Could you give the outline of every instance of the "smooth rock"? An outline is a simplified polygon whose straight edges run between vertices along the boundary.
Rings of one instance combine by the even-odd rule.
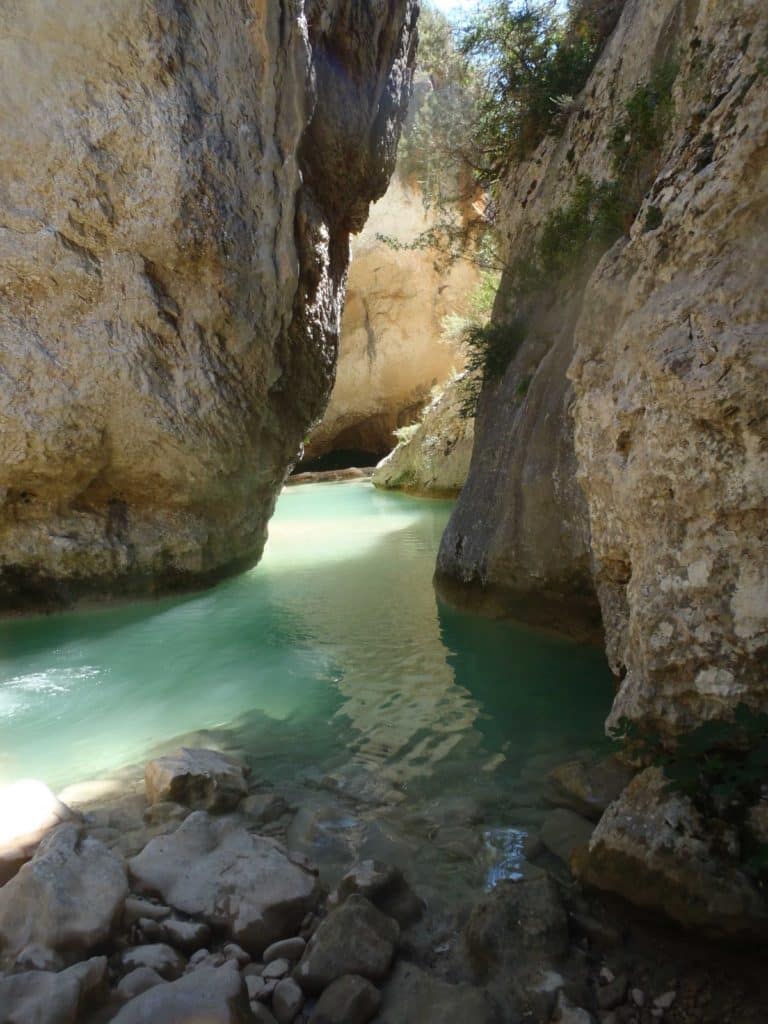
[[[170,908],[143,898],[131,895],[125,900],[123,923],[128,926],[141,919],[152,919],[160,922],[171,914]]]
[[[279,1024],[290,1024],[299,1012],[304,1004],[304,994],[299,985],[291,978],[282,978],[275,987],[272,997],[272,1010]]]
[[[168,942],[175,947],[186,952],[198,950],[204,948],[210,937],[210,927],[203,922],[193,921],[184,921],[169,917],[162,922],[163,931]]]
[[[666,1010],[670,1008],[676,1000],[677,994],[675,990],[670,990],[653,999],[653,1003],[655,1007],[662,1010]]]
[[[562,808],[558,808],[547,815],[542,824],[540,835],[541,840],[545,847],[567,865],[575,852],[588,846],[594,827],[592,822],[572,811]]]
[[[111,1024],[201,1024],[243,1024],[248,1020],[248,1006],[241,977],[234,964],[230,963],[219,968],[201,968],[175,981],[156,985],[128,1002],[112,1020]]]
[[[236,943],[229,943],[224,945],[221,952],[226,959],[237,961],[238,966],[242,967],[249,963],[251,959],[250,955],[240,946]]]
[[[150,804],[169,802],[216,813],[232,810],[248,792],[247,779],[249,768],[237,759],[217,751],[203,748],[182,748],[175,753],[150,761],[145,767],[145,783],[147,798]]]
[[[265,981],[276,980],[284,977],[290,969],[290,964],[288,960],[283,958],[278,958],[267,964],[262,972],[262,976]]]
[[[276,1019],[267,1007],[260,1003],[251,1003],[251,1019],[257,1024],[277,1024]]]
[[[308,994],[318,994],[336,979],[347,974],[358,974],[374,982],[381,981],[388,973],[399,937],[400,928],[395,920],[386,916],[363,897],[353,893],[339,908],[332,911],[321,923],[312,937],[302,958],[294,972],[294,977]]]
[[[98,997],[105,987],[107,972],[107,959],[103,955],[77,964],[59,973],[39,971],[32,971],[0,978],[0,1024],[74,1024],[90,1000]]]
[[[121,954],[121,960],[123,967],[126,971],[132,971],[140,967],[148,967],[155,971],[165,980],[174,980],[182,975],[186,964],[185,959],[167,944],[157,943],[130,948]]]
[[[384,913],[398,921],[402,928],[421,918],[425,906],[411,888],[400,869],[380,861],[369,859],[356,864],[340,881],[330,900],[333,905],[339,905],[351,894],[356,893],[365,897]]]
[[[212,928],[223,930],[251,954],[259,954],[272,942],[296,934],[305,915],[317,902],[319,890],[316,876],[304,867],[295,863],[280,844],[269,838],[252,835],[231,820],[213,818],[199,810],[190,815],[173,834],[152,840],[141,853],[128,863],[131,876],[143,891],[157,893],[176,910],[206,921]]]
[[[465,985],[452,985],[433,977],[414,965],[400,961],[396,965],[391,978],[384,989],[381,1010],[375,1024],[446,1024],[453,1021],[469,1024],[498,1024],[500,1017],[497,1007],[491,997],[484,990]]]
[[[0,889],[0,948],[4,957],[13,958],[32,943],[74,959],[83,956],[106,940],[121,918],[128,889],[124,862],[97,840],[82,836],[77,825],[65,824],[58,827],[43,840],[31,861],[24,865],[15,876]]]
[[[358,975],[344,975],[330,984],[321,995],[310,1017],[310,1024],[367,1024],[376,1014],[382,1002],[381,992],[370,981]]]
[[[134,998],[158,984],[162,984],[164,979],[152,967],[146,966],[136,967],[122,978],[117,987],[117,993],[126,1000]]]
[[[302,938],[297,936],[292,938],[281,940],[272,944],[264,950],[262,958],[266,965],[275,960],[283,958],[289,961],[296,961],[300,959],[306,947],[306,941]]]
[[[553,791],[553,796],[559,805],[593,821],[597,821],[610,804],[617,798],[632,778],[633,772],[614,757],[609,757],[595,763],[587,763],[577,760],[571,761],[558,766],[551,771],[547,777]]]
[[[264,825],[272,823],[291,811],[291,807],[282,796],[271,792],[254,794],[244,799],[239,807],[239,813],[251,819],[255,824]]]
[[[243,974],[248,994],[249,1000],[253,1001],[262,999],[266,988],[266,983],[261,976]]]

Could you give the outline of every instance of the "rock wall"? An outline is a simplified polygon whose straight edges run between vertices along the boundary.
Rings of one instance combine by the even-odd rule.
[[[354,240],[340,344],[337,376],[327,411],[307,442],[305,458],[314,458],[332,450],[360,450],[383,454],[395,446],[394,429],[416,422],[434,387],[445,383],[453,371],[462,367],[465,359],[459,345],[443,338],[443,318],[450,313],[463,314],[480,277],[476,267],[469,262],[457,262],[447,270],[436,265],[435,253],[429,250],[398,250],[380,239],[383,234],[407,245],[435,223],[433,214],[425,209],[419,188],[396,175],[383,199],[373,207],[366,229]]]
[[[411,436],[401,442],[375,469],[372,479],[374,485],[383,489],[395,489],[423,497],[452,498],[459,494],[467,478],[472,452],[474,433],[474,420],[461,417],[462,398],[460,388],[461,376],[447,383],[445,390],[427,408]]]
[[[275,494],[307,428],[320,415],[332,381],[348,260],[348,234],[362,229],[370,202],[385,192],[410,85],[415,45],[416,0],[361,5],[351,0],[308,0],[304,3],[223,0],[83,2],[65,12],[51,0],[28,0],[0,10],[0,291],[0,601],[4,607],[56,603],[87,593],[146,591],[204,582],[259,559]]]
[[[436,578],[447,596],[487,604],[541,623],[576,628],[591,621],[598,593],[609,658],[622,681],[613,716],[630,715],[670,735],[708,717],[724,715],[740,701],[765,709],[768,564],[766,560],[766,305],[763,270],[766,260],[768,14],[757,0],[723,4],[710,0],[627,0],[621,17],[560,138],[546,138],[529,161],[512,169],[502,191],[503,250],[511,261],[551,212],[565,206],[580,174],[601,182],[613,177],[609,139],[630,95],[666,60],[677,64],[673,121],[663,148],[661,167],[628,234],[605,255],[585,286],[552,295],[533,312],[528,337],[500,382],[486,388],[480,403],[471,471],[441,545]],[[497,299],[497,318],[512,315],[508,276]]]

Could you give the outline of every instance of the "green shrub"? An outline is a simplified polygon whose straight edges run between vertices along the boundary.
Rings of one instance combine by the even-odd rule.
[[[624,183],[626,194],[634,193],[637,200],[641,199],[647,183],[656,172],[660,153],[674,113],[672,89],[677,73],[677,67],[671,63],[666,63],[653,72],[648,82],[640,85],[626,103],[624,115],[613,127],[609,142],[615,177]]]
[[[460,412],[462,417],[470,418],[476,415],[477,404],[484,385],[489,382],[501,379],[511,360],[527,336],[527,324],[521,317],[506,323],[490,322],[483,324],[472,324],[465,331],[462,338],[467,354],[466,368],[467,373],[461,383],[461,403]]]

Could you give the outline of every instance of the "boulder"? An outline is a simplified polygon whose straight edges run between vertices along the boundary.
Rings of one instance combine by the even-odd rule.
[[[381,1004],[381,993],[370,981],[358,975],[344,975],[330,984],[321,995],[311,1015],[309,1024],[367,1024],[376,1014]]]
[[[612,801],[616,799],[632,779],[633,771],[613,756],[591,764],[578,760],[570,761],[556,767],[549,773],[548,778],[552,791],[553,800],[558,806],[566,808],[590,820],[597,821]]]
[[[247,779],[249,768],[236,759],[217,751],[201,748],[183,748],[178,751],[149,762],[145,769],[145,784],[148,803],[155,804],[170,802],[216,813],[232,810],[248,792]]]
[[[296,934],[306,913],[314,907],[318,899],[319,887],[315,874],[305,866],[294,861],[279,843],[269,838],[252,835],[232,820],[212,818],[204,811],[195,811],[173,834],[153,839],[129,864],[129,871],[137,887],[144,892],[158,894],[176,910],[203,920],[213,928],[223,931],[252,954],[259,954],[273,942]]]
[[[81,958],[104,941],[121,918],[128,889],[124,862],[99,841],[82,836],[77,825],[65,824],[55,829],[41,844],[34,856],[0,891],[0,948],[5,958],[15,958],[31,943],[73,959]]]
[[[226,964],[219,968],[201,968],[175,981],[156,985],[129,1001],[112,1020],[111,1024],[202,1024],[243,1024],[250,1020],[247,999],[244,994],[243,980],[234,964]]]
[[[568,945],[568,929],[567,916],[554,883],[544,872],[536,871],[518,881],[501,881],[474,906],[465,930],[465,941],[474,969],[483,977],[498,973],[518,973],[527,965],[544,967],[548,962],[556,960],[564,954]]]
[[[285,959],[289,961],[296,961],[300,959],[306,947],[306,941],[302,938],[298,936],[292,938],[281,940],[272,944],[264,950],[262,957],[264,963],[268,964],[273,961],[279,959]]]
[[[44,783],[34,780],[23,780],[0,788],[0,886],[4,885],[33,855],[43,838],[57,825],[77,818],[77,814],[60,801]]]
[[[364,897],[353,894],[338,908],[330,913],[321,923],[312,937],[302,958],[293,975],[308,994],[318,994],[335,980],[343,975],[358,974],[374,982],[382,981],[388,973],[399,937],[400,928],[395,920],[385,915]]]
[[[738,866],[739,845],[733,830],[723,823],[705,819],[686,796],[670,791],[661,769],[652,766],[637,776],[605,813],[595,830],[586,853],[573,859],[573,868],[584,883],[617,894],[637,906],[648,908],[685,926],[713,936],[746,937],[768,937],[768,902]]]
[[[397,920],[401,927],[405,927],[420,918],[424,911],[424,905],[411,888],[400,869],[377,860],[368,859],[356,864],[341,880],[331,899],[334,904],[339,905],[352,894],[359,894],[365,897],[385,914]]]
[[[0,1024],[75,1024],[87,1003],[100,995],[105,986],[107,967],[107,957],[100,956],[77,964],[61,972],[33,971],[0,978]]]
[[[384,990],[381,1011],[376,1020],[378,1024],[445,1024],[449,1022],[464,1022],[474,1024],[497,1024],[500,1019],[498,1008],[489,994],[483,990],[471,986],[450,984],[433,977],[413,964],[399,962]]]
[[[549,851],[562,860],[565,864],[569,864],[574,852],[587,846],[594,829],[593,823],[572,811],[562,808],[558,808],[547,815],[541,826],[540,835],[541,842]]]
[[[303,1006],[304,1000],[304,995],[299,985],[291,978],[284,978],[277,983],[272,996],[272,1007],[274,1015],[280,1024],[291,1024]]]

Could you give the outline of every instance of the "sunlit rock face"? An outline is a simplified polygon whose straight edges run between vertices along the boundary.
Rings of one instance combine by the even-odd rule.
[[[435,224],[437,214],[426,209],[419,188],[397,175],[383,199],[374,206],[365,229],[353,243],[347,298],[342,323],[337,377],[325,415],[308,440],[305,454],[308,460],[334,450],[361,450],[383,455],[395,447],[394,429],[416,422],[434,387],[444,384],[454,370],[462,368],[465,355],[458,344],[444,336],[444,317],[465,312],[479,278],[478,269],[469,261],[458,261],[448,268],[437,266],[435,252],[428,249],[396,249],[381,238],[385,236],[407,246]]]
[[[416,0],[361,5],[354,0],[308,0],[290,5],[262,0],[195,0],[186,4],[90,0],[65,8],[48,0],[33,0],[1,10],[0,195],[0,368],[0,599],[5,607],[67,600],[85,592],[144,591],[202,582],[259,559],[277,488],[310,423],[319,417],[331,385],[348,260],[348,235],[363,228],[369,204],[386,189],[409,89],[415,44]]]
[[[529,162],[513,168],[502,190],[501,211],[505,250],[509,255],[572,195],[579,174],[600,182],[614,177],[609,137],[635,90],[665,60],[677,65],[672,122],[664,142],[659,170],[628,233],[605,254],[586,285],[535,311],[529,335],[501,381],[486,389],[479,408],[471,472],[441,546],[437,572],[456,591],[496,597],[505,609],[525,618],[549,608],[549,625],[562,627],[583,597],[588,611],[598,596],[609,658],[622,682],[612,717],[628,715],[671,737],[706,718],[724,716],[740,702],[764,709],[768,696],[765,667],[768,606],[766,421],[768,308],[765,287],[768,181],[765,58],[768,12],[757,0],[732,3],[629,0],[563,134],[544,141]],[[511,307],[508,282],[503,282],[496,311]]]

